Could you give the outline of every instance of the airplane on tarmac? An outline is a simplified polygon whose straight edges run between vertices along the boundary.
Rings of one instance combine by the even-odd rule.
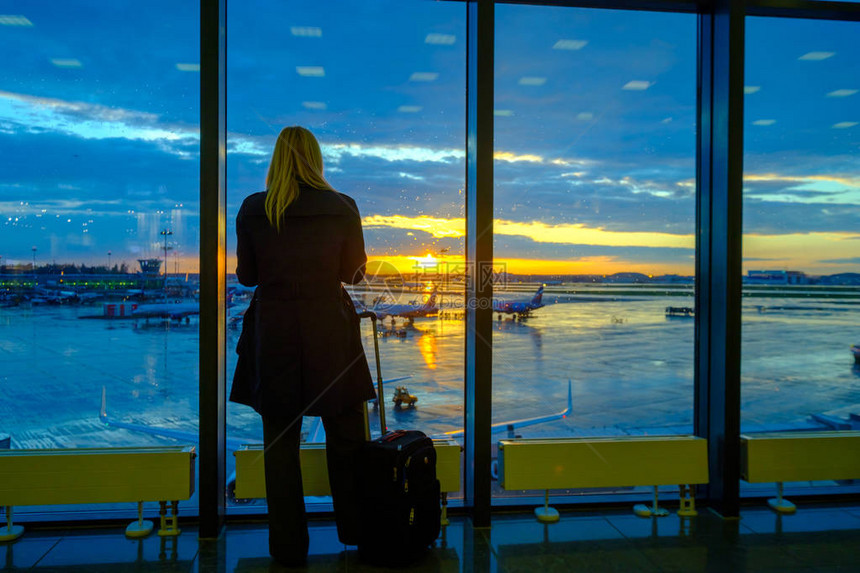
[[[499,319],[501,319],[503,314],[515,314],[517,319],[521,320],[531,315],[532,311],[545,306],[542,302],[542,298],[544,287],[542,284],[529,302],[514,302],[496,299],[493,300],[493,312],[499,313]]]
[[[42,305],[53,305],[64,304],[72,302],[77,302],[79,299],[77,293],[73,291],[57,290],[51,290],[39,287],[34,288],[34,295],[30,300],[31,304],[35,306]]]
[[[180,320],[188,317],[192,315],[199,315],[199,303],[165,302],[161,303],[141,304],[132,312],[132,318],[167,318],[175,320]]]
[[[387,304],[383,302],[376,304],[373,308],[369,309],[376,313],[377,317],[382,321],[387,317],[391,317],[393,322],[396,317],[407,318],[410,323],[414,318],[427,316],[436,314],[440,311],[436,303],[437,289],[434,288],[426,302],[422,304],[415,303],[403,304]]]
[[[249,287],[242,285],[239,283],[229,283],[227,286],[227,291],[228,295],[232,295],[239,298],[245,297],[249,297],[253,296],[256,290],[256,287]]]

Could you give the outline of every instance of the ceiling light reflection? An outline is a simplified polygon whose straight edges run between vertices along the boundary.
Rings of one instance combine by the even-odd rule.
[[[32,27],[33,25],[29,19],[22,15],[0,15],[0,25],[9,26]]]
[[[413,72],[410,77],[410,81],[423,82],[428,82],[435,81],[438,77],[439,74],[434,72]]]
[[[54,66],[62,68],[81,68],[82,64],[79,60],[70,58],[52,58],[50,61]]]
[[[291,33],[293,36],[304,37],[321,37],[322,33],[321,28],[317,27],[303,27],[295,26],[290,28]]]
[[[813,51],[814,52],[809,52],[799,57],[798,59],[804,61],[819,61],[827,59],[835,55],[835,52]]]
[[[307,77],[324,77],[325,75],[324,68],[321,66],[296,66],[296,70],[299,75]]]
[[[437,33],[429,33],[425,38],[425,43],[429,44],[442,45],[451,45],[455,43],[456,37],[453,35]]]
[[[547,82],[545,77],[528,77],[521,77],[518,82],[519,85],[532,86],[542,86]]]
[[[647,81],[630,81],[622,87],[623,90],[634,91],[641,91],[646,90],[653,85],[653,82]]]
[[[563,39],[558,41],[553,45],[553,49],[560,50],[579,50],[588,44],[588,41],[583,40]]]

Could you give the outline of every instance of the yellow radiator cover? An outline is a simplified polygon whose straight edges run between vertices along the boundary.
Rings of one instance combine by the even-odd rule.
[[[643,486],[648,485],[697,484],[708,483],[707,440],[693,436],[637,436],[635,437],[528,439],[503,440],[499,442],[499,478],[503,488],[510,490],[564,489],[571,488]]]
[[[0,506],[50,505],[55,504],[112,503],[146,501],[168,501],[188,499],[194,493],[195,451],[194,446],[168,446],[164,447],[0,450]]]
[[[741,477],[748,482],[780,482],[849,479],[860,479],[860,431],[846,431],[796,432],[773,432],[741,435]]]
[[[235,497],[239,499],[265,498],[266,494],[262,444],[250,444],[234,452],[236,460],[236,476]],[[330,496],[325,448],[324,444],[302,444],[300,453],[301,459],[304,496]],[[437,456],[437,477],[440,481],[442,492],[455,492],[460,490],[460,446],[452,440],[434,440]]]

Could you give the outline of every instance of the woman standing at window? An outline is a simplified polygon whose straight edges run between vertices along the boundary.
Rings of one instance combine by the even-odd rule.
[[[245,198],[237,217],[237,276],[240,284],[257,287],[251,306],[246,312],[238,348],[239,355],[230,400],[252,406],[263,418],[270,552],[276,561],[292,566],[306,561],[308,538],[299,456],[301,428],[303,415],[321,416],[325,427],[328,469],[339,538],[344,544],[355,544],[360,524],[353,472],[355,456],[365,440],[365,401],[376,396],[360,339],[359,321],[351,300],[341,283],[355,284],[364,278],[366,258],[360,218],[354,199],[335,191],[323,176],[323,163],[319,144],[311,132],[301,127],[286,127],[278,136],[267,177],[267,190]]]

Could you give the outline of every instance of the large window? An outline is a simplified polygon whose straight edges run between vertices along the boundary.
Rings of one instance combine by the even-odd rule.
[[[692,415],[695,129],[695,20],[694,16],[510,6],[497,6],[495,197],[495,261],[501,275],[496,294],[494,346],[494,417],[515,419],[559,409],[566,401],[568,379],[573,381],[574,415],[551,426],[528,428],[529,435],[613,434],[633,431],[692,432]],[[509,301],[528,301],[543,286],[542,308],[520,313]],[[665,307],[690,308],[672,317]]]
[[[565,418],[507,431],[525,437],[547,437],[693,433],[693,312],[695,198],[696,16],[521,6],[496,6],[494,269],[499,273],[494,303],[493,423],[557,414],[566,409],[570,381],[573,407]]]
[[[197,273],[198,269],[199,3],[152,2],[143,11],[137,2],[114,2],[7,2],[0,10],[0,36],[4,57],[0,96],[0,332],[0,433],[10,434],[12,448],[64,448],[177,444],[161,434],[164,428],[186,433],[183,442],[196,444],[198,405]],[[101,396],[106,398],[107,421],[128,424],[124,429],[100,422]]]
[[[197,443],[199,375],[199,2],[79,2],[7,2],[0,10],[0,39],[5,51],[0,96],[0,447],[40,449]],[[503,428],[496,438],[681,434],[693,431],[695,237],[712,229],[695,229],[697,67],[696,14],[499,4],[495,6],[494,162],[495,298],[491,344],[493,348],[493,422]],[[463,441],[465,165],[466,75],[466,2],[253,0],[230,3],[227,73],[228,385],[236,363],[234,349],[251,293],[235,281],[235,214],[246,195],[263,190],[275,135],[286,125],[306,125],[322,142],[327,177],[337,189],[355,198],[361,211],[370,264],[367,280],[348,289],[356,304],[379,312],[383,375],[389,428],[413,428]],[[855,332],[860,304],[859,268],[860,37],[856,22],[746,17],[744,144],[727,152],[743,156],[743,300],[742,335],[742,431],[857,428],[860,339]],[[246,406],[227,405],[229,476],[238,444],[262,441],[260,418]],[[303,423],[308,442],[320,440],[319,422],[307,417]],[[730,168],[717,152],[712,172],[722,181]],[[372,366],[373,339],[367,321],[362,338]],[[505,421],[552,418],[508,428]],[[851,7],[825,6],[829,18]],[[396,386],[405,402],[394,407]]]
[[[743,333],[741,418],[743,431],[851,428],[850,415],[858,412],[857,383],[860,371],[849,347],[860,342],[856,329],[860,308],[860,258],[856,255],[860,233],[860,167],[857,160],[860,147],[860,40],[857,23],[747,18],[744,141]]]
[[[300,125],[312,130],[321,143],[327,180],[338,190],[354,198],[361,212],[369,264],[367,281],[347,288],[358,305],[377,310],[380,315],[380,349],[383,379],[408,378],[387,384],[384,397],[389,428],[419,429],[437,437],[462,430],[464,328],[462,319],[464,238],[465,6],[459,3],[429,3],[417,1],[290,3],[257,0],[233,4],[228,13],[228,284],[234,305],[229,308],[228,379],[236,366],[234,348],[242,327],[238,321],[252,295],[237,284],[235,273],[235,216],[245,196],[265,190],[265,175],[278,132],[286,125]],[[260,417],[247,406],[228,404],[229,447],[263,440]],[[303,427],[308,441],[321,441],[321,421],[306,416]],[[363,344],[373,371],[373,342],[369,321],[363,321]],[[409,319],[404,313],[432,302],[438,310],[432,316]],[[392,403],[397,385],[418,399],[413,406]],[[369,413],[374,432],[379,431],[375,411]]]

